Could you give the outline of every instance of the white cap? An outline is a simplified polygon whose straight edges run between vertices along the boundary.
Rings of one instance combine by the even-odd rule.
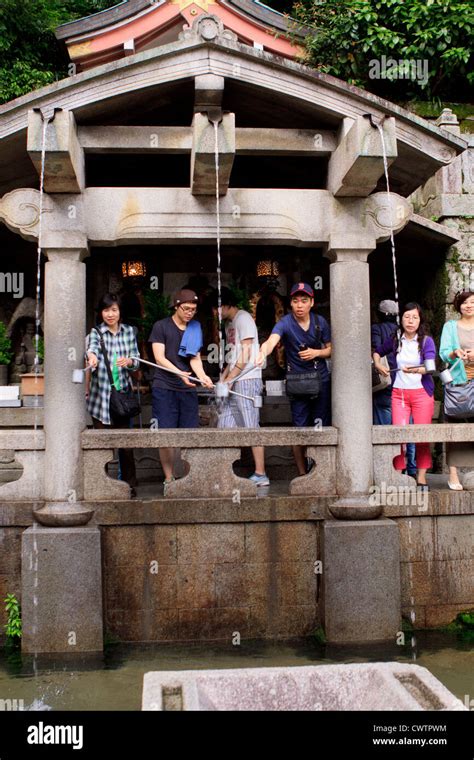
[[[396,302],[391,300],[382,300],[378,306],[378,310],[382,313],[386,315],[397,315],[399,311],[398,307]]]

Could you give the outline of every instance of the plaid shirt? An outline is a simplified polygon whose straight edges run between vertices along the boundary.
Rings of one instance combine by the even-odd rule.
[[[97,356],[99,361],[97,369],[91,372],[90,392],[87,407],[92,417],[107,425],[111,424],[109,409],[110,399],[110,383],[104,358],[102,352],[100,339],[95,328],[86,338],[87,351],[91,351]],[[103,336],[111,368],[113,368],[114,353],[117,357],[125,357],[138,356],[139,352],[134,330],[130,325],[121,324],[116,334],[111,333],[104,321],[98,327]],[[129,372],[139,369],[139,362],[134,359],[132,367],[126,368],[118,367],[121,391],[128,390],[130,383]]]

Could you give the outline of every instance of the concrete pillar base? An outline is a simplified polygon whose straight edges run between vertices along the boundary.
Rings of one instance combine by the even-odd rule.
[[[328,507],[330,513],[338,520],[374,520],[382,514],[383,506],[376,504],[371,506],[368,495],[360,497],[355,496],[353,497],[347,497],[339,499]]]
[[[395,641],[401,625],[400,559],[398,527],[395,522],[387,519],[364,521],[325,521],[322,532],[323,587],[322,592],[322,622],[328,642],[335,643],[352,643],[374,641]]]
[[[56,653],[101,652],[103,647],[102,593],[100,532],[97,527],[67,528],[35,527],[24,530],[22,537],[22,596],[21,600],[23,626],[22,651],[29,653]]]

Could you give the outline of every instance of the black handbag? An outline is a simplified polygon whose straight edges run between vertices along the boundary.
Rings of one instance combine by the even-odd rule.
[[[288,372],[286,378],[286,392],[289,397],[305,397],[314,399],[318,397],[321,389],[321,381],[319,371],[315,369],[307,372]],[[315,316],[316,347],[321,348],[321,328],[317,317]],[[298,340],[296,335],[292,331],[292,336],[295,342]],[[314,367],[317,368],[317,361],[314,361]]]
[[[136,396],[130,388],[125,391],[118,391],[115,386],[107,352],[102,334],[97,329],[110,383],[110,387],[111,391],[110,395],[109,408],[110,417],[113,424],[124,424],[140,413],[140,403]]]
[[[316,369],[315,371],[303,373],[288,373],[286,379],[286,394],[291,397],[296,396],[303,396],[311,398],[318,398],[321,387],[320,374]]]
[[[444,387],[444,407],[445,415],[455,418],[474,418],[474,381],[470,381],[462,385],[457,385],[449,384]]]

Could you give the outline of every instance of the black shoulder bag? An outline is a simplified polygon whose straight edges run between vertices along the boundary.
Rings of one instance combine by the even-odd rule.
[[[314,399],[318,397],[321,389],[321,382],[319,370],[315,369],[307,372],[288,372],[286,378],[286,392],[289,397],[305,397]],[[316,342],[319,342],[319,347],[321,347],[321,330],[317,316],[315,316],[316,328]]]
[[[138,400],[130,388],[125,391],[118,391],[115,386],[105,343],[101,332],[97,330],[99,337],[109,379],[111,392],[109,406],[110,417],[113,424],[123,424],[139,414],[140,410],[140,405]]]

